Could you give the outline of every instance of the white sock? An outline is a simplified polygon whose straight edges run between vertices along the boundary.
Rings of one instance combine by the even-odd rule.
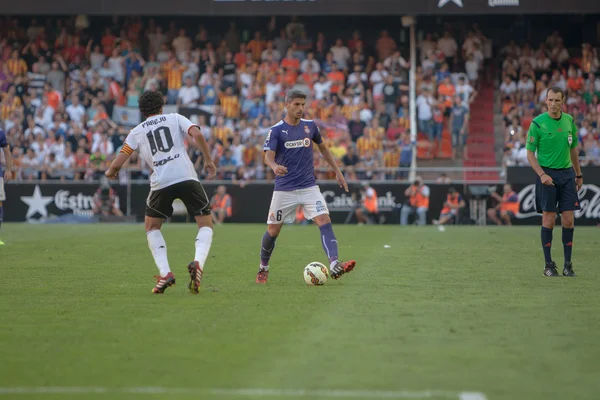
[[[266,271],[270,270],[269,269],[269,267],[267,264],[266,266],[262,265],[262,262],[259,267],[259,269]]]
[[[198,261],[201,269],[203,269],[211,246],[213,234],[213,228],[207,227],[200,228],[195,241],[195,254],[194,261]]]
[[[153,230],[147,233],[148,245],[150,249],[156,264],[159,270],[162,277],[166,276],[171,270],[170,269],[167,256],[167,250],[166,243],[160,231],[161,230]]]

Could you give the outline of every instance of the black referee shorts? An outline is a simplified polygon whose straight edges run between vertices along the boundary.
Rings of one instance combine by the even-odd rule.
[[[172,204],[175,199],[180,199],[185,205],[189,215],[193,217],[195,216],[210,215],[210,209],[209,200],[203,187],[198,181],[191,180],[180,182],[155,191],[151,191],[147,199],[145,215],[149,217],[169,219],[173,213],[173,209]]]
[[[575,173],[573,168],[557,169],[542,167],[545,173],[552,178],[554,185],[543,185],[539,176],[536,182],[536,210],[538,213],[547,212],[558,212],[580,210],[580,205],[575,180]]]

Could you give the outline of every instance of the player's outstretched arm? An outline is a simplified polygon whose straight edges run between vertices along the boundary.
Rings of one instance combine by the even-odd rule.
[[[109,168],[104,174],[110,179],[116,179],[120,170],[126,161],[127,161],[131,154],[127,152],[124,146],[111,164]]]
[[[204,168],[207,173],[209,178],[213,178],[216,175],[217,169],[212,159],[208,145],[200,129],[196,126],[192,126],[189,131],[189,133],[192,137],[195,144],[200,150],[203,156],[204,162]]]
[[[320,151],[324,158],[331,168],[335,171],[336,175],[336,180],[341,187],[343,187],[346,192],[350,192],[346,181],[334,158],[324,141],[318,144]]]

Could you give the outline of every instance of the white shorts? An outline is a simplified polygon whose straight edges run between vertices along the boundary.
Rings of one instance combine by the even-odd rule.
[[[305,218],[311,220],[316,216],[329,213],[325,200],[318,186],[290,191],[274,191],[273,194],[268,216],[267,224],[281,224],[285,222],[293,222],[295,218],[295,213],[298,206],[302,206]]]
[[[4,187],[4,178],[2,177],[0,177],[0,201],[5,201],[6,199],[6,197]]]

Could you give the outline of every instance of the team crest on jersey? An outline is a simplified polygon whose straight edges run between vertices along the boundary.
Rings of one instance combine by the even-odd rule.
[[[304,127],[304,130],[307,135],[310,134],[310,129],[306,124]]]
[[[530,136],[530,141],[531,143],[535,142],[535,137],[534,136]]]
[[[556,131],[561,132],[563,131],[562,128],[557,128],[559,129]]]

